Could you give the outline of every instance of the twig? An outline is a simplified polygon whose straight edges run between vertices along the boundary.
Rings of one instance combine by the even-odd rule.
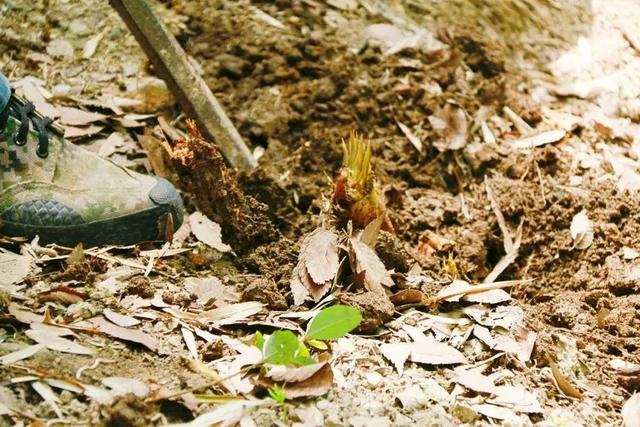
[[[524,279],[520,280],[513,280],[483,284],[479,284],[467,289],[457,291],[437,297],[434,301],[438,303],[453,297],[475,294],[497,289],[501,289],[515,286],[520,284],[525,283],[532,281],[532,279]]]

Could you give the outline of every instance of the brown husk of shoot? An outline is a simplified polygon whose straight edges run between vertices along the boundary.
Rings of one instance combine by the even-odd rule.
[[[388,218],[385,200],[371,165],[371,143],[353,131],[345,144],[343,140],[343,161],[339,176],[335,182],[333,200],[338,218],[343,224],[350,220],[356,228],[364,228],[371,222],[382,216],[384,218],[382,229],[390,232],[394,232],[393,226]]]

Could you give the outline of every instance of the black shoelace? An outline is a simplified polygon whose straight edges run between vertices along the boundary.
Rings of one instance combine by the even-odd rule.
[[[32,122],[38,133],[38,144],[36,154],[41,158],[46,158],[49,153],[49,135],[48,128],[54,121],[50,118],[40,116],[35,110],[35,106],[30,102],[24,100],[13,94],[12,95],[9,102],[4,110],[0,114],[0,130],[4,130],[10,116],[16,117],[21,122],[15,138],[15,145],[22,146],[26,144],[29,131]]]

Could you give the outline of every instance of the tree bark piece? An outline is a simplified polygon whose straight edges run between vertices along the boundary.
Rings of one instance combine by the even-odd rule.
[[[189,62],[186,54],[172,35],[151,8],[147,0],[109,0],[112,7],[117,11],[137,40],[159,74],[165,81],[185,112],[197,121],[205,136],[216,143],[231,166],[243,170],[250,170],[256,166],[256,162],[247,146],[215,97],[202,79],[195,71]]]

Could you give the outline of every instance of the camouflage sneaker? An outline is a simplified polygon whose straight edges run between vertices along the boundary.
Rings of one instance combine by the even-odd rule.
[[[0,72],[0,235],[32,237],[39,236],[41,242],[72,246],[81,242],[87,247],[108,244],[132,244],[145,241],[166,240],[183,222],[183,208],[181,198],[174,187],[164,179],[132,172],[79,147],[52,133],[52,120],[35,112],[33,105],[12,94],[7,79]]]

